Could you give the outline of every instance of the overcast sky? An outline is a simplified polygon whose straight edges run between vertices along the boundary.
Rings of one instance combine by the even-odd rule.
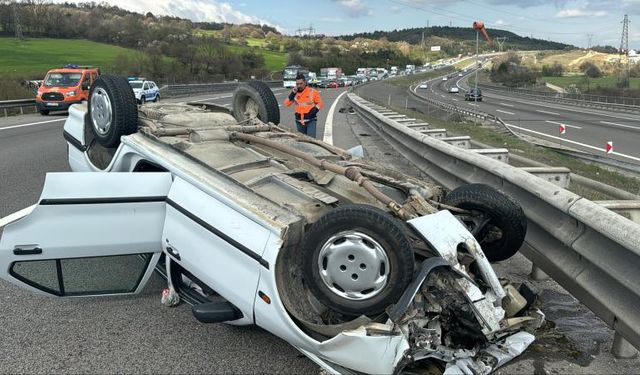
[[[495,28],[508,30],[518,34],[568,43],[586,47],[588,42],[588,34],[593,34],[592,45],[609,44],[619,48],[622,29],[621,22],[626,12],[630,19],[629,36],[630,48],[638,47],[640,35],[640,0],[593,0],[589,1],[559,0],[321,0],[301,2],[278,0],[246,0],[232,1],[210,0],[127,0],[107,0],[107,2],[129,10],[144,12],[150,11],[156,14],[168,14],[187,18],[197,21],[210,21],[238,23],[248,22],[269,24],[288,34],[294,34],[297,28],[313,26],[318,34],[337,35],[378,30],[388,30],[431,25],[448,25],[470,27],[474,20],[484,21],[488,29]]]

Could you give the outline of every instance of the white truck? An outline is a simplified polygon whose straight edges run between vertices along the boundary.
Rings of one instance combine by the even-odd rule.
[[[415,65],[406,65],[405,72],[408,75],[413,74],[415,71]]]

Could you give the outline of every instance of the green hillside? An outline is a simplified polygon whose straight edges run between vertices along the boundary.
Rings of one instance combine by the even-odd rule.
[[[117,55],[134,55],[135,51],[120,47],[78,39],[64,39],[32,38],[19,41],[14,38],[0,37],[0,76],[22,76],[41,80],[49,69],[67,64],[79,64],[105,68],[113,65]]]
[[[259,54],[263,56],[265,60],[265,67],[269,72],[276,71],[281,71],[286,66],[287,58],[285,53],[269,51],[265,49],[259,48],[248,47],[236,45],[228,45],[227,47],[232,51],[236,53],[241,53],[247,50],[252,50]]]

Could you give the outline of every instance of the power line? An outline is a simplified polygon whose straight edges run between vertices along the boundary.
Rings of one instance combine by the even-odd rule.
[[[592,40],[594,36],[594,34],[590,34],[592,33],[588,34],[587,33],[588,41],[588,49],[591,49],[592,44]]]

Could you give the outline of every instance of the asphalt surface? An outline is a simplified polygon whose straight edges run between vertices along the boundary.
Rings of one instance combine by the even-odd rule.
[[[473,73],[468,76],[456,77],[444,81],[440,78],[429,82],[427,89],[413,89],[420,95],[456,105],[471,110],[476,110],[496,115],[518,132],[564,145],[582,151],[640,165],[640,115],[568,106],[545,101],[538,101],[528,98],[498,94],[484,90],[482,102],[464,101],[464,93],[468,87],[467,78],[472,77]],[[606,156],[604,147],[608,141],[613,142],[614,152]],[[449,87],[459,87],[461,93],[448,93]],[[566,134],[560,134],[560,124],[565,124]]]
[[[64,299],[41,296],[20,289],[0,280],[0,359],[0,373],[306,373],[318,373],[318,367],[286,342],[257,327],[235,327],[222,324],[204,324],[197,322],[185,304],[172,309],[160,305],[160,294],[165,285],[155,274],[142,294],[133,297]],[[67,116],[65,112],[45,117],[38,115],[26,115],[0,119],[0,218],[32,204],[38,200],[47,172],[69,171],[66,144],[62,136],[63,125]],[[318,115],[317,137],[322,139],[329,109],[343,89],[319,89],[326,106]],[[356,142],[348,126],[338,120],[333,125],[333,140],[336,145],[349,148]],[[165,101],[201,101],[232,107],[232,93],[218,93]],[[294,130],[293,109],[281,105],[281,125]],[[273,89],[280,104],[288,94],[288,89]],[[344,120],[343,115],[336,110],[335,117]]]

